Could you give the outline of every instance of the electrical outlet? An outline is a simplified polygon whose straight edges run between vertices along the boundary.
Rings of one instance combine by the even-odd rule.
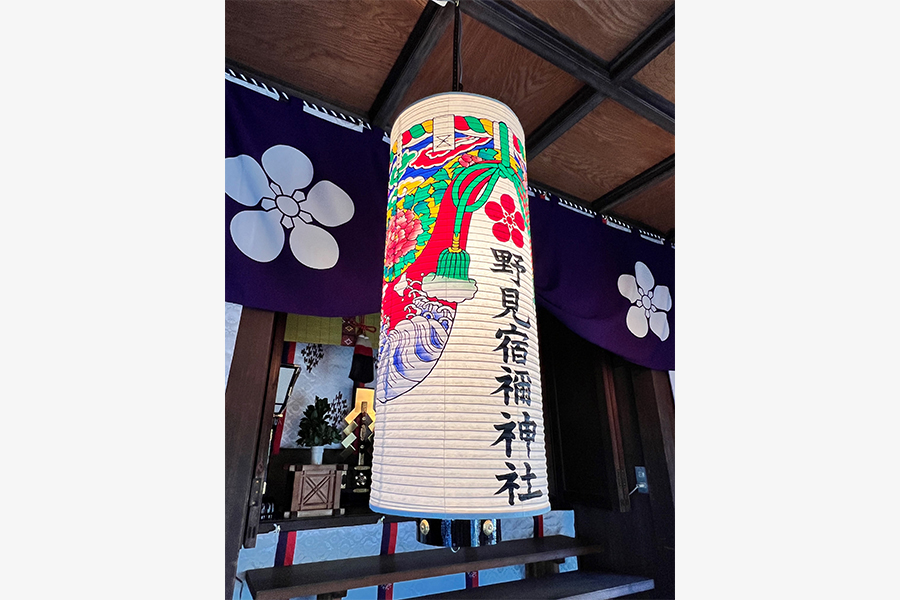
[[[637,491],[640,493],[649,494],[649,489],[647,479],[646,468],[639,466],[635,466],[636,477]]]

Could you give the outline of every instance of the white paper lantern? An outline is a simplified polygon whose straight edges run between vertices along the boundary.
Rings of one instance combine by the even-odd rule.
[[[375,438],[370,506],[375,512],[432,519],[486,519],[539,515],[551,510],[548,495],[523,130],[512,110],[496,100],[468,93],[446,93],[420,100],[401,113],[392,129],[387,233],[376,390],[377,429]]]

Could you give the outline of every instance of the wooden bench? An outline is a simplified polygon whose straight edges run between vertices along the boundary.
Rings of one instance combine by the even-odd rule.
[[[317,595],[321,598],[341,598],[351,589],[473,571],[523,564],[563,561],[566,557],[600,553],[603,547],[584,543],[574,538],[556,535],[542,538],[505,541],[495,545],[461,549],[454,553],[449,548],[442,548],[393,554],[248,570],[245,574],[245,580],[251,593],[256,600],[287,600],[299,596]]]
[[[607,600],[654,589],[654,579],[641,577],[607,573],[590,572],[578,570],[534,579],[526,579],[420,597],[416,600],[476,600],[480,599],[499,600],[530,600],[534,599],[553,600]]]

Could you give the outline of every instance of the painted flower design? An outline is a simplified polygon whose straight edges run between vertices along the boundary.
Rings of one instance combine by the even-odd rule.
[[[230,231],[233,241],[243,254],[258,262],[270,262],[279,256],[285,246],[285,229],[290,231],[289,245],[296,260],[308,267],[316,269],[330,269],[336,264],[339,256],[339,246],[334,237],[320,226],[335,227],[348,222],[355,212],[354,204],[348,194],[332,182],[321,180],[306,193],[302,192],[313,180],[313,165],[304,153],[288,145],[277,145],[269,148],[261,157],[262,166],[247,154],[225,159],[226,195],[245,206],[262,208],[239,212],[230,222]]]
[[[459,157],[459,165],[465,168],[477,163],[483,162],[483,159],[475,154],[476,155],[468,154],[464,154]]]
[[[385,262],[388,267],[395,265],[406,255],[415,249],[418,236],[424,231],[417,216],[412,210],[404,209],[398,209],[390,218],[387,228],[388,232],[386,243]]]
[[[672,301],[668,286],[656,285],[652,274],[648,267],[642,262],[638,261],[635,265],[635,276],[624,274],[618,278],[618,288],[622,296],[628,299],[632,304],[626,315],[626,324],[630,332],[639,338],[645,337],[649,328],[661,341],[665,341],[669,336],[669,327],[667,319],[667,312],[671,309]]]
[[[523,232],[525,228],[525,223],[521,212],[516,209],[515,202],[509,194],[503,194],[500,199],[500,203],[490,201],[485,206],[485,212],[490,219],[496,222],[491,229],[494,235],[500,242],[505,242],[511,239],[518,248],[522,248],[524,244]]]

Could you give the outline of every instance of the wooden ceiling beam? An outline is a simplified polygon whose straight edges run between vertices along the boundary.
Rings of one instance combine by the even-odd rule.
[[[627,80],[627,88],[612,80],[608,63],[584,48],[509,0],[465,0],[460,3],[460,9],[467,14],[564,71],[577,78],[670,133],[674,133],[674,104],[668,101],[660,102],[661,97],[632,80]]]
[[[534,130],[526,139],[526,152],[529,159],[533,158],[589,113],[608,97],[606,93],[596,90],[590,86],[586,85],[568,100],[543,123]]]
[[[673,175],[675,171],[675,155],[673,154],[665,159],[605,194],[591,203],[591,209],[600,212],[607,212],[622,203]]]
[[[460,9],[467,14],[564,71],[598,89],[609,89],[612,85],[606,62],[512,2],[501,0],[463,0],[460,4]]]
[[[609,63],[609,70],[612,81],[618,83],[626,81],[630,79],[659,54],[675,41],[675,6],[674,4],[636,38]]]
[[[372,123],[389,133],[392,124],[390,120],[408,90],[446,29],[453,19],[453,6],[441,6],[429,0],[424,9],[374,101],[369,111]]]
[[[662,96],[631,79],[621,84],[609,97],[670,133],[675,134],[675,108],[674,104]]]

